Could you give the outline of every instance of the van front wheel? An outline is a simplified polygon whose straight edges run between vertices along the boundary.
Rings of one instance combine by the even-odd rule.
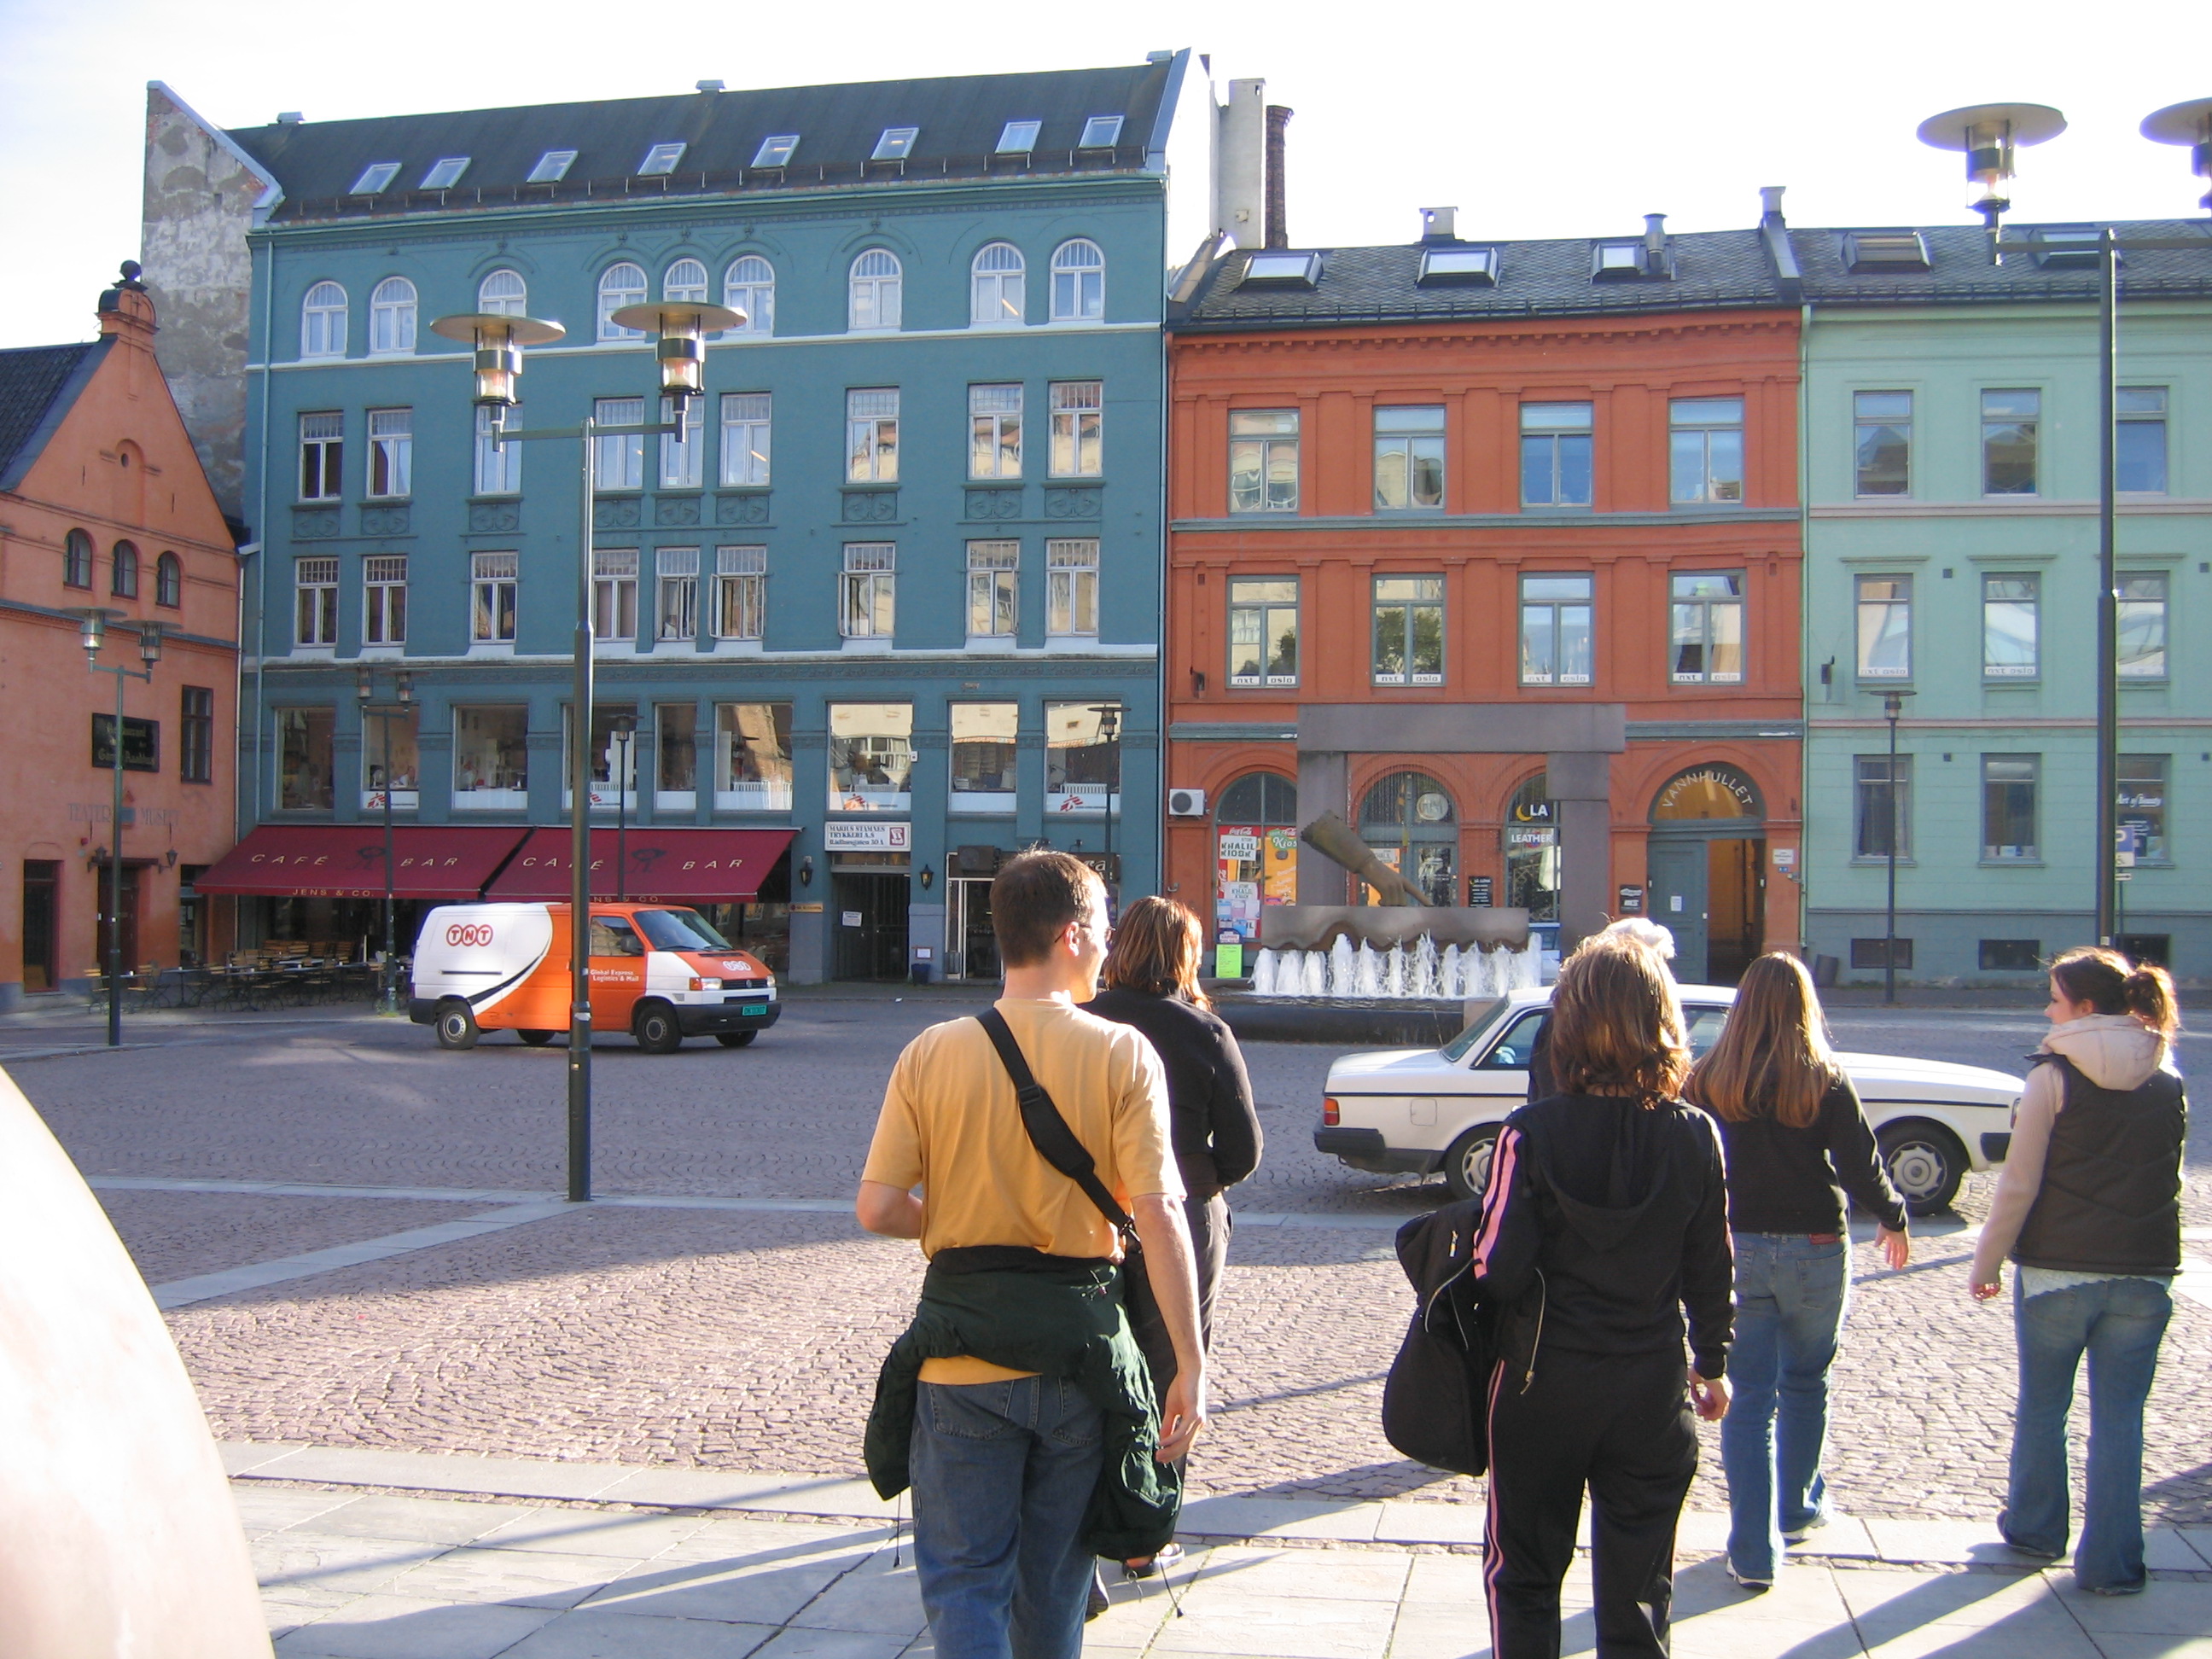
[[[435,1026],[436,1039],[441,1048],[450,1050],[463,1050],[474,1048],[482,1033],[471,1010],[465,1002],[457,999],[448,999],[440,1005]]]
[[[634,1018],[634,1030],[638,1045],[647,1052],[656,1054],[673,1053],[681,1046],[684,1037],[674,1008],[665,1002],[652,1001],[640,1005]]]

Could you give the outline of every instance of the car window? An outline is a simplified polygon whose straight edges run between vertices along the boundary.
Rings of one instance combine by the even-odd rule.
[[[1503,998],[1485,1006],[1466,1028],[1440,1050],[1444,1059],[1455,1061],[1460,1060],[1481,1042],[1496,1026],[1510,1011],[1511,1005]]]
[[[635,913],[638,926],[656,949],[681,951],[726,951],[733,948],[702,917],[689,910],[644,910]]]
[[[592,957],[629,957],[644,955],[644,946],[627,919],[620,917],[595,917],[591,920],[589,929],[589,955]]]
[[[1683,1010],[1688,1023],[1687,1040],[1693,1059],[1700,1059],[1717,1042],[1726,1020],[1728,1011],[1725,1007],[1689,1006]]]
[[[1527,1069],[1530,1065],[1538,1030],[1547,1012],[1542,1008],[1528,1009],[1508,1028],[1496,1045],[1478,1063],[1479,1069]]]

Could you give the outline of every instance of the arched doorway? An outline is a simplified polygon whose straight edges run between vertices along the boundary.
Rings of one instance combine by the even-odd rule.
[[[1540,771],[1520,784],[1506,804],[1501,833],[1505,884],[1504,906],[1528,908],[1532,921],[1558,921],[1561,865],[1557,808],[1547,794],[1547,775]]]
[[[1370,787],[1362,801],[1359,817],[1360,836],[1384,862],[1405,873],[1431,905],[1451,906],[1455,901],[1458,868],[1456,813],[1452,798],[1443,784],[1427,775],[1408,771],[1389,775]],[[1363,884],[1359,902],[1374,904],[1377,896]]]
[[[1215,815],[1216,852],[1215,923],[1217,942],[1229,933],[1250,945],[1257,945],[1262,905],[1296,902],[1297,791],[1293,782],[1271,773],[1253,772],[1237,778],[1218,797]]]
[[[1748,776],[1726,764],[1711,763],[1683,770],[1668,780],[1653,799],[1648,856],[1648,883],[1651,919],[1673,931],[1676,943],[1675,973],[1685,981],[1732,985],[1764,948],[1765,835],[1763,801]]]

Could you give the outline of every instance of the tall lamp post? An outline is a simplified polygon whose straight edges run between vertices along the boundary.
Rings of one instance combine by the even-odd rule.
[[[570,963],[571,1003],[567,1066],[568,1197],[571,1202],[588,1201],[591,1195],[591,1015],[588,976],[590,740],[593,688],[591,549],[593,544],[596,441],[603,437],[682,433],[689,399],[703,394],[704,335],[739,326],[746,320],[741,312],[703,304],[669,303],[623,307],[609,319],[618,326],[659,334],[659,393],[674,404],[674,422],[602,425],[588,414],[577,425],[507,431],[504,412],[515,406],[524,348],[559,341],[566,333],[559,323],[498,313],[459,313],[434,319],[434,333],[474,346],[474,404],[490,410],[492,442],[580,440],[579,536],[568,762],[571,806]]]
[[[617,900],[626,900],[626,806],[632,780],[631,765],[632,745],[637,723],[635,715],[617,714],[611,720],[612,739],[618,754],[614,779],[617,811]]]
[[[374,702],[374,670],[365,665],[357,670],[357,690],[362,715],[378,720],[382,758],[380,785],[385,892],[383,913],[383,942],[377,1012],[391,1017],[401,1012],[398,1002],[395,928],[396,872],[393,821],[395,782],[391,735],[392,720],[413,715],[411,675],[404,670],[396,674],[394,702]]]
[[[1885,1005],[1893,1006],[1896,1003],[1896,907],[1899,830],[1904,815],[1900,812],[1898,775],[1898,728],[1905,699],[1916,694],[1911,690],[1894,688],[1884,695],[1884,716],[1888,728],[1888,753],[1886,792],[1888,820],[1885,834],[1887,881],[1885,946]]]
[[[2106,225],[2097,229],[2094,247],[2099,264],[2100,471],[2096,715],[2095,915],[2099,943],[2110,947],[2117,930],[2118,880],[2118,580],[2116,568],[2118,271],[2120,255],[2136,251],[2212,251],[2212,234],[2123,237]],[[1931,118],[1917,130],[1922,141],[1935,147],[1966,152],[1968,176],[1984,185],[1985,196],[1972,206],[1986,221],[1993,264],[2009,253],[2049,253],[2054,245],[2033,238],[2006,240],[1998,222],[2010,203],[1996,195],[1996,185],[2013,175],[2014,147],[2056,137],[2066,125],[2057,111],[2034,105],[1991,105],[1953,111]],[[2191,146],[2194,172],[2212,175],[2212,98],[2170,106],[2143,119],[2140,131],[2155,142]],[[2212,209],[2212,193],[2199,204]]]
[[[143,666],[136,671],[123,665],[104,665],[99,660],[109,621],[123,613],[97,607],[80,609],[81,638],[90,672],[112,674],[116,680],[115,709],[111,731],[112,793],[110,845],[108,851],[106,970],[107,983],[107,1047],[121,1046],[122,944],[121,940],[123,868],[121,856],[124,821],[125,713],[125,680],[133,678],[152,683],[155,666],[162,654],[163,623],[149,619],[136,624]]]
[[[1108,891],[1114,902],[1109,905],[1109,912],[1118,908],[1118,881],[1113,878],[1115,804],[1121,785],[1119,727],[1122,713],[1119,703],[1103,703],[1091,707],[1100,717],[1100,736],[1109,747],[1109,768],[1103,811],[1103,848]]]

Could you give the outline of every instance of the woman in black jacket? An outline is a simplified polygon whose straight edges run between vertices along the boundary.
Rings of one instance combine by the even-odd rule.
[[[1718,1119],[1726,1152],[1735,1279],[1734,1401],[1720,1439],[1733,1514],[1727,1565],[1738,1584],[1754,1592],[1771,1587],[1783,1547],[1831,1519],[1821,1468],[1827,1422],[1828,1381],[1850,1297],[1850,1254],[1844,1208],[1845,1192],[1879,1222],[1875,1245],[1893,1271],[1909,1261],[1905,1208],[1880,1164],[1874,1136],[1852,1085],[1831,1051],[1811,977],[1796,957],[1772,952],[1749,965],[1718,1042],[1692,1070],[1684,1094]]]
[[[1675,1525],[1698,1457],[1691,1412],[1716,1421],[1728,1410],[1730,1276],[1722,1146],[1712,1119],[1676,1097],[1690,1061],[1674,982],[1655,952],[1623,938],[1588,939],[1563,968],[1553,1001],[1552,1061],[1561,1092],[1515,1111],[1501,1132],[1473,1251],[1479,1293],[1510,1307],[1504,1356],[1488,1381],[1489,1499],[1485,1573],[1495,1659],[1554,1659],[1559,1650],[1559,1585],[1573,1556],[1583,1488],[1589,1491],[1599,1659],[1666,1653]],[[1685,1369],[1685,1311],[1693,1368]]]

